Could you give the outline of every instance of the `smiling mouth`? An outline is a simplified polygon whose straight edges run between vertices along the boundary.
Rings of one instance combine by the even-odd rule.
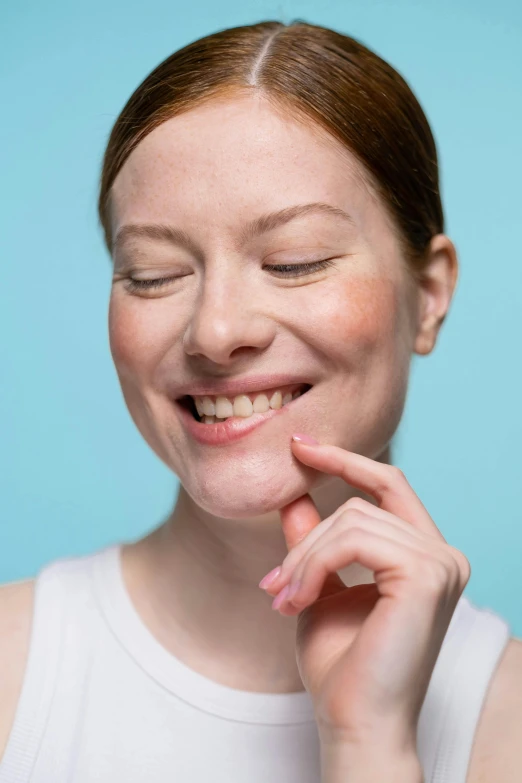
[[[193,396],[186,395],[177,401],[179,405],[189,411],[197,422],[209,424],[218,423],[232,418],[237,419],[247,419],[259,412],[264,411],[253,411],[249,414],[244,410],[240,413],[236,414],[235,409],[232,415],[221,418],[211,415],[199,414]],[[277,390],[272,390],[275,393],[266,395],[268,399],[268,404],[266,412],[271,409],[277,409],[284,407],[292,402],[300,396],[302,396],[313,387],[309,384],[302,384],[291,394],[286,393],[284,397],[280,392],[277,396]],[[247,395],[254,398],[255,394]]]

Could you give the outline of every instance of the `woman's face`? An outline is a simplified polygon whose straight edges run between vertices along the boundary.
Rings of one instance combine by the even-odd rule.
[[[112,236],[116,238],[124,226],[151,224],[175,228],[178,234],[170,240],[129,234],[113,248],[114,273],[109,316],[111,350],[129,412],[147,443],[175,473],[192,499],[209,513],[228,518],[262,515],[331,480],[305,467],[293,457],[290,445],[292,433],[305,432],[324,442],[375,458],[386,448],[399,422],[405,401],[410,363],[416,337],[417,293],[408,276],[396,235],[384,208],[365,183],[360,164],[342,145],[324,132],[275,108],[257,94],[213,101],[167,121],[146,136],[127,159],[112,188]],[[191,435],[175,399],[195,385],[213,388],[217,382],[266,375],[285,375],[286,384],[308,383],[312,389],[240,439],[221,445],[202,444]],[[289,221],[266,223],[247,233],[247,226],[267,214],[318,202],[343,210],[350,218],[312,208]],[[269,265],[299,265],[330,258],[328,267],[294,276],[270,269]],[[131,290],[129,277],[139,280],[172,278],[159,287]],[[265,391],[266,384],[249,390]]]

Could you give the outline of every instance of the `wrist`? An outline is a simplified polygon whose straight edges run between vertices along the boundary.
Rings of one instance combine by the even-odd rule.
[[[383,752],[379,744],[362,748],[356,748],[349,746],[327,746],[321,745],[321,783],[387,783],[424,783],[423,770],[416,752]]]

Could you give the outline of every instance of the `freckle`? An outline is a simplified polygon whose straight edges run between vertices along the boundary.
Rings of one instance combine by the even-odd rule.
[[[337,291],[336,300],[340,296],[346,303],[346,308],[336,307],[332,312],[332,326],[337,329],[341,335],[348,335],[355,332],[373,335],[381,333],[386,329],[393,328],[394,320],[396,313],[396,302],[397,296],[396,285],[392,280],[378,277],[370,278],[353,278],[343,281],[341,288],[341,292]]]

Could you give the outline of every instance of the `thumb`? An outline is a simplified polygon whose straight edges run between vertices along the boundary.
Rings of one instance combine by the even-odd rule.
[[[289,551],[302,541],[308,534],[315,527],[322,521],[317,508],[311,496],[307,493],[279,509],[285,540]],[[322,588],[320,597],[325,597],[345,589],[347,587],[336,572],[328,575]]]
[[[307,536],[309,532],[322,521],[317,508],[311,496],[307,493],[288,504],[284,506],[279,510],[281,519],[282,527],[288,549],[290,551]]]

